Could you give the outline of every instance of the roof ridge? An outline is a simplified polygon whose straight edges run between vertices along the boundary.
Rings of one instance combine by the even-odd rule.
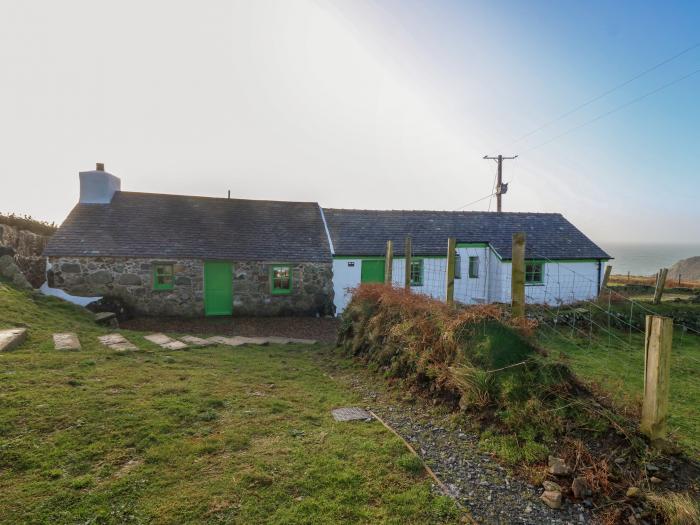
[[[423,213],[436,213],[459,214],[474,214],[503,215],[558,215],[563,216],[562,212],[525,212],[521,211],[515,212],[506,212],[470,210],[438,210],[416,209],[377,209],[355,208],[341,208],[321,207],[326,211],[340,211],[363,212],[376,212],[380,213],[385,212],[400,212]]]
[[[193,199],[225,201],[234,201],[257,202],[273,203],[296,204],[311,204],[321,207],[317,201],[294,201],[284,200],[262,199],[251,199],[231,197],[216,197],[196,195],[171,194],[169,193],[145,192],[128,191],[121,190],[114,193],[115,195],[119,194],[136,195],[166,197],[175,197]]]

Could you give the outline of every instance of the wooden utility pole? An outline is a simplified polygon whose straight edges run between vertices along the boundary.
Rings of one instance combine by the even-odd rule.
[[[611,272],[612,270],[612,266],[608,264],[606,267],[605,271],[599,292],[599,298],[601,298],[606,290]]]
[[[497,157],[484,156],[483,159],[494,160],[498,163],[497,174],[496,194],[497,199],[497,212],[502,212],[502,203],[501,196],[507,192],[508,187],[507,183],[503,183],[502,178],[502,168],[503,160],[511,160],[515,159],[519,156],[517,155],[510,157],[505,157],[499,154]]]
[[[665,437],[667,424],[672,340],[673,334],[673,320],[670,318],[652,315],[646,315],[645,347],[644,388],[644,395],[640,427],[641,431],[653,441]]]
[[[446,301],[448,305],[454,305],[454,287],[455,273],[456,251],[456,238],[450,237],[448,238],[447,255],[447,268],[446,291]]]
[[[386,246],[385,269],[385,284],[390,285],[392,284],[393,256],[393,242],[389,239]]]
[[[406,236],[405,241],[404,253],[405,255],[405,277],[404,286],[406,290],[410,290],[411,282],[412,251],[412,240],[411,236]]]
[[[523,231],[512,234],[512,262],[511,295],[512,317],[523,317],[525,314],[525,257],[526,235]]]
[[[657,275],[656,287],[653,302],[653,304],[660,304],[666,281],[668,272],[668,268],[662,268]]]

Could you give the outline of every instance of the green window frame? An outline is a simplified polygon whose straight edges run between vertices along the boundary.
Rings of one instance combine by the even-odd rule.
[[[281,265],[270,265],[270,287],[272,295],[283,295],[290,294],[292,290],[292,270],[291,265],[279,264]]]
[[[532,285],[543,284],[544,280],[544,262],[526,262],[525,267],[525,284]]]
[[[461,256],[459,252],[455,250],[455,263],[454,278],[457,279],[461,279]]]
[[[479,278],[479,256],[469,256],[469,278]]]
[[[413,259],[411,262],[411,277],[410,282],[411,286],[423,286],[424,263],[423,259]]]
[[[172,290],[174,287],[174,277],[173,264],[167,264],[155,264],[153,268],[153,290]]]

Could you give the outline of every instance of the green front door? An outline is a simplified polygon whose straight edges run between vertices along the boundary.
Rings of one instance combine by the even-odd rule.
[[[205,313],[207,316],[228,315],[232,315],[232,265],[228,262],[205,262],[204,272],[205,294]]]
[[[380,259],[376,260],[361,260],[361,283],[383,283],[385,278],[384,271],[385,273],[385,263],[384,259]]]

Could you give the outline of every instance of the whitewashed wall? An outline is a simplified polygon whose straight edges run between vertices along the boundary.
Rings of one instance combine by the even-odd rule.
[[[590,260],[585,262],[543,262],[543,268],[544,276],[543,283],[527,285],[525,291],[527,303],[540,304],[568,304],[583,300],[594,299],[598,293],[598,263]],[[489,302],[511,303],[511,270],[512,266],[510,261],[500,261],[494,255],[492,259],[490,281],[490,291]],[[601,279],[605,268],[604,261],[601,266]]]
[[[455,300],[465,304],[495,303],[510,303],[511,291],[511,261],[501,261],[489,247],[458,248],[461,279],[455,279]],[[560,263],[548,262],[543,263],[544,281],[541,285],[526,285],[526,303],[565,304],[595,298],[598,292],[598,263],[593,261]],[[362,258],[354,259],[334,259],[333,266],[334,300],[337,314],[342,313],[351,297],[347,289],[357,287],[361,281],[361,270]],[[424,263],[423,286],[411,286],[412,292],[425,294],[440,300],[445,300],[446,258],[423,258]],[[392,280],[395,286],[403,286],[405,262],[403,258],[394,258]],[[469,256],[479,257],[479,278],[469,278]],[[605,268],[604,262],[601,269],[601,279]]]

